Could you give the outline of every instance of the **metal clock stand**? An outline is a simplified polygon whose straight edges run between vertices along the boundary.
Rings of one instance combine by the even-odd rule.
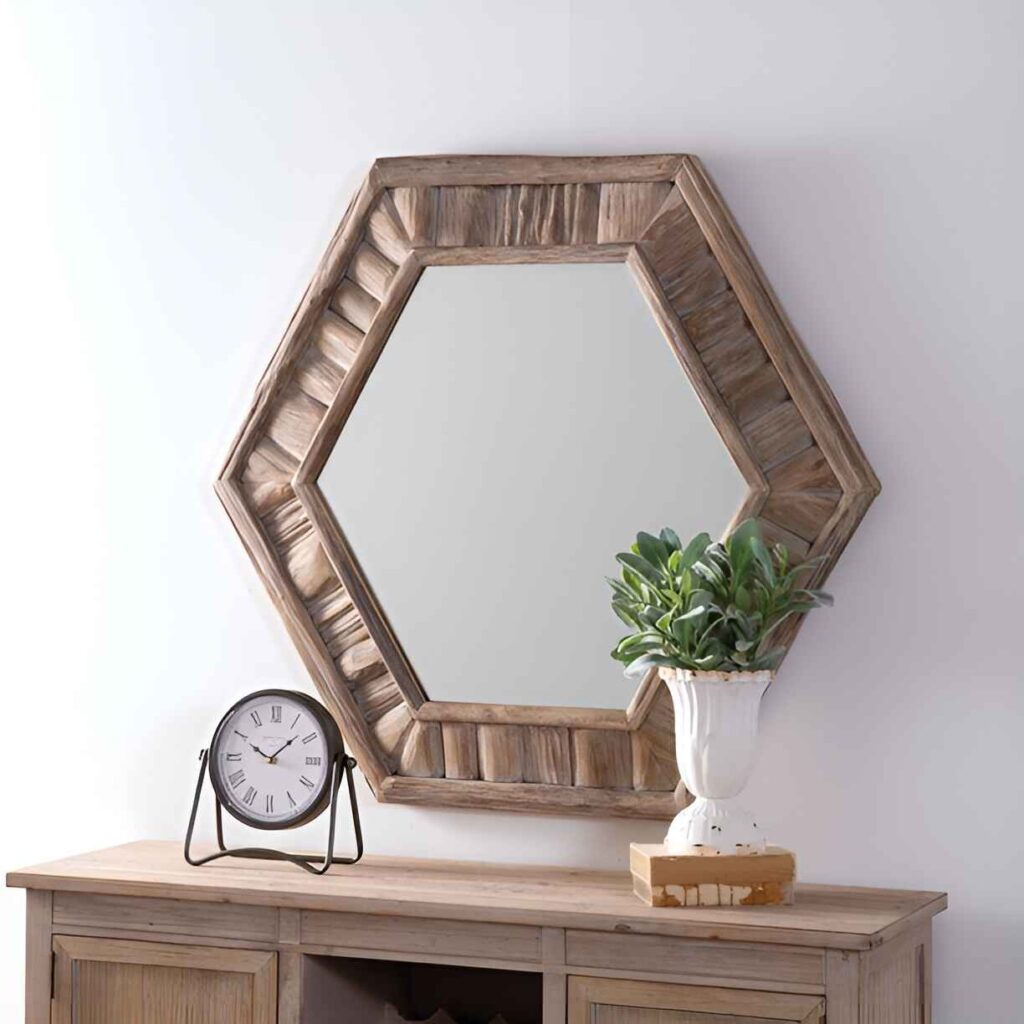
[[[228,849],[224,844],[222,804],[215,794],[215,815],[218,852],[196,859],[191,854],[192,837],[208,766],[209,750],[203,749],[200,755],[201,766],[185,840],[184,857],[189,865],[200,866],[225,857],[288,861],[315,875],[324,875],[334,864],[351,865],[359,861],[363,853],[363,843],[353,773],[357,761],[342,750],[333,758],[328,839],[327,849],[323,858],[309,855],[295,854],[268,848],[246,847]],[[335,857],[334,851],[338,798],[343,775],[346,779],[357,851],[353,857]]]

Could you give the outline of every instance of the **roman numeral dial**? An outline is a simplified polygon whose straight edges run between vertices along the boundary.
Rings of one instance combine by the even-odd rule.
[[[243,823],[256,827],[284,827],[310,818],[324,808],[333,770],[337,730],[326,711],[314,700],[282,690],[250,695],[235,705],[218,726],[209,755],[209,766],[217,796],[224,808]]]

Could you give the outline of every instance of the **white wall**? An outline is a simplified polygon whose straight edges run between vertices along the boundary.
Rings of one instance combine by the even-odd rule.
[[[799,329],[839,397],[886,487],[831,581],[838,608],[811,621],[766,706],[762,766],[749,795],[800,859],[804,879],[950,890],[952,909],[937,922],[936,1024],[1013,1020],[1020,1011],[1024,918],[1018,891],[1023,845],[1019,583],[1021,572],[1020,221],[1022,7],[1011,0],[883,0],[736,2],[518,0],[516,4],[441,2],[20,1],[1,13],[3,381],[3,745],[7,770],[0,856],[4,868],[138,837],[180,836],[198,750],[225,704],[260,683],[305,684],[302,669],[211,491],[211,481],[253,388],[352,189],[374,155],[425,152],[620,153],[687,150],[705,158]],[[627,839],[654,836],[654,827],[382,807],[363,802],[373,851],[622,865]],[[1,896],[0,1009],[11,1022],[21,1013],[21,893]]]

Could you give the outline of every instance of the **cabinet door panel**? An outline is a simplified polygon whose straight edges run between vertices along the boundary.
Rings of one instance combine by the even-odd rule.
[[[276,993],[276,953],[86,938],[59,937],[54,939],[55,973],[53,1024],[252,1024],[274,1024]]]
[[[569,986],[569,1024],[779,1024],[786,1021],[795,1024],[818,1024],[824,1017],[824,1003],[820,997],[722,988],[600,978],[572,977]]]
[[[593,1024],[734,1024],[740,1020],[745,1024],[778,1024],[778,1019],[746,1016],[741,1018],[734,1015],[684,1010],[659,1010],[641,1007],[625,1006],[615,1006],[600,1004],[593,1007]]]

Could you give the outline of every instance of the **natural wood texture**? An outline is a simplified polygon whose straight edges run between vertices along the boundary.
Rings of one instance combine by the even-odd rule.
[[[239,906],[212,906],[202,903],[161,899],[143,899],[92,893],[58,892],[53,895],[53,927],[58,934],[86,926],[124,932],[156,930],[165,933],[178,933],[196,937],[225,935],[225,930],[242,940],[256,943],[277,941],[278,935],[278,913],[273,907]]]
[[[507,783],[522,781],[524,765],[523,730],[513,725],[500,725],[482,724],[477,727],[478,753],[481,776],[484,781]]]
[[[330,1024],[341,1012],[354,1019],[377,1019],[388,1004],[387,1019],[423,1021],[445,1009],[456,1019],[492,1020],[498,1012],[511,1024],[767,1024],[784,1021],[820,1024],[826,1009],[829,1024],[930,1024],[931,918],[946,906],[943,894],[800,885],[794,907],[651,909],[634,900],[623,872],[373,857],[315,879],[283,864],[224,862],[198,870],[183,864],[178,843],[138,843],[10,874],[7,884],[28,886],[28,1024],[51,1022],[50,963],[54,953],[53,1024]]]
[[[828,1024],[860,1024],[860,975],[861,957],[855,953],[839,949],[830,949],[825,952],[826,962],[826,1002],[828,1014]]]
[[[525,730],[523,737],[523,781],[528,783],[567,786],[572,784],[572,762],[568,728],[535,726]]]
[[[793,903],[796,863],[793,853],[771,846],[761,855],[718,855],[700,856],[671,854],[663,844],[634,844],[630,848],[630,865],[636,895],[649,905],[659,907],[784,905]]]
[[[494,156],[416,156],[378,159],[373,167],[377,180],[390,187],[420,187],[432,185],[504,185],[521,183],[546,184],[640,181],[670,182],[681,166],[682,158],[678,155],[607,157]]]
[[[623,936],[599,932],[570,930],[566,934],[566,959],[571,968],[608,968],[621,972],[661,974],[684,972],[692,979],[705,979],[712,983],[724,980],[780,984],[823,991],[824,975],[824,956],[821,950],[742,944],[701,943],[677,938],[647,935]]]
[[[114,1021],[136,1024],[274,1024],[277,1019],[276,954],[272,953],[98,938],[59,937],[54,940],[56,978],[52,1011],[52,1024],[110,1024]]]
[[[706,907],[676,911],[645,907],[633,895],[628,872],[422,860],[368,856],[354,868],[337,868],[322,878],[310,877],[286,864],[223,861],[199,870],[184,864],[179,843],[143,841],[9,873],[7,885],[55,892],[348,913],[577,929],[617,934],[625,941],[639,933],[718,941],[853,950],[872,949],[927,921],[946,907],[946,896],[940,893],[798,885],[793,907]]]
[[[282,951],[278,956],[278,1009],[277,1024],[302,1024],[302,992],[305,957],[297,951]]]
[[[378,914],[333,913],[320,911],[303,911],[301,933],[303,944],[323,947],[352,946],[366,950],[374,949],[405,953],[421,953],[442,952],[446,955],[537,964],[541,962],[541,928],[534,926],[411,918]]]
[[[416,708],[416,714],[419,719],[431,721],[477,723],[496,725],[583,727],[598,729],[625,730],[639,727],[639,718],[633,718],[624,711],[619,710],[573,707],[518,705],[502,705],[467,702],[428,701]]]
[[[787,543],[796,554],[824,557],[811,582],[822,583],[880,488],[834,397],[789,324],[720,196],[697,159],[682,154],[624,157],[451,156],[390,158],[376,161],[337,230],[266,372],[217,482],[217,491],[326,704],[336,717],[378,800],[551,813],[669,817],[677,781],[668,713],[648,682],[641,685],[628,712],[432,702],[417,674],[315,482],[425,265],[627,261],[655,318],[750,488],[732,523],[759,515],[767,536]],[[786,623],[776,639],[788,647],[800,623]]]
[[[444,785],[437,779],[414,779],[394,775],[381,782],[381,800],[428,806],[442,804],[448,806],[482,810],[520,810],[532,814],[576,814],[611,817],[625,817],[646,819],[671,817],[680,805],[675,792],[640,792],[630,789],[610,789],[593,787],[508,782],[500,784],[500,789],[492,782],[484,780],[464,780]]]
[[[568,1024],[721,1024],[768,1024],[769,1020],[816,1024],[824,1018],[824,1001],[814,996],[738,990],[705,986],[672,985],[654,982],[598,978],[571,977],[569,981],[569,1009]]]
[[[889,1024],[894,1021],[903,1024],[931,1024],[931,934],[929,925],[924,925],[902,935],[889,944],[872,951],[862,958],[862,968],[860,980],[861,1021],[865,1024]]]
[[[445,722],[442,725],[443,749],[446,778],[460,780],[476,780],[479,776],[477,733],[476,727],[473,723]]]
[[[653,680],[651,703],[641,721],[640,727],[631,733],[633,786],[637,791],[663,791],[675,786],[679,779],[675,756],[674,714],[668,689],[660,685],[660,680]]]
[[[580,728],[572,732],[575,785],[592,788],[619,789],[632,789],[632,749],[629,735],[619,731]]]
[[[52,967],[51,946],[53,893],[45,890],[29,890],[26,895],[25,1011],[25,1024],[50,1024],[51,971]]]

